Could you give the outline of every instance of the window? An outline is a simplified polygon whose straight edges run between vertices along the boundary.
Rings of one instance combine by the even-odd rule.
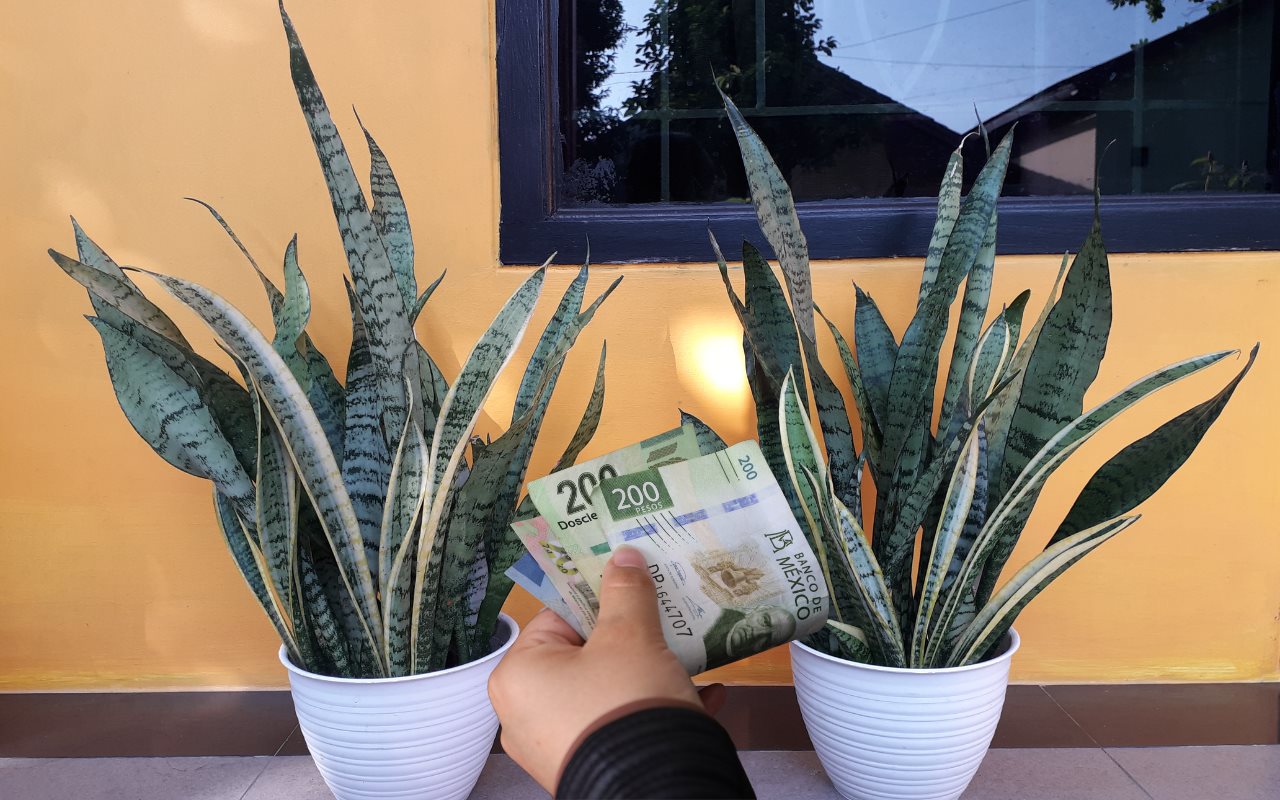
[[[907,0],[877,3],[836,0],[498,0],[499,117],[503,204],[501,242],[503,263],[536,263],[556,249],[567,264],[582,258],[588,238],[595,261],[706,261],[708,226],[723,240],[757,236],[736,146],[718,104],[713,72],[764,138],[792,185],[815,258],[920,255],[928,240],[936,189],[950,150],[980,117],[994,138],[1019,127],[1001,209],[1001,252],[1056,252],[1077,247],[1088,227],[1095,164],[1100,158],[1106,237],[1112,250],[1280,249],[1280,163],[1276,128],[1279,20],[1274,0]],[[976,137],[969,141],[969,165],[976,171],[983,147]]]

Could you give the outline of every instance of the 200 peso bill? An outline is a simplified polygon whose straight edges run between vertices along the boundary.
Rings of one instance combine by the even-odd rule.
[[[603,480],[593,494],[594,507],[600,510],[600,523],[611,548],[626,544],[643,552],[658,592],[660,615],[666,640],[691,675],[811,634],[826,623],[830,599],[818,562],[756,442],[747,441],[716,453]]]
[[[556,472],[528,484],[529,496],[546,523],[550,535],[573,563],[575,572],[586,579],[592,591],[598,593],[604,567],[609,558],[610,548],[600,524],[600,514],[594,499],[597,488],[601,482],[620,475],[696,457],[700,454],[695,428],[690,423],[585,462]]]

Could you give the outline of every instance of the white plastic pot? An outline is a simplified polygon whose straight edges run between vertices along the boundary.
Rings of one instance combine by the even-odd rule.
[[[1007,688],[1010,662],[1020,643],[1018,635],[1011,629],[999,656],[978,664],[958,668],[910,670],[858,664],[829,656],[795,641],[790,644],[795,687],[802,714],[816,753],[838,792],[850,800],[953,800],[960,797],[981,764],[999,720]]]
[[[447,670],[407,677],[379,679],[348,679],[317,675],[293,666],[282,646],[279,658],[287,669],[299,724],[318,770],[337,800],[381,800],[385,798],[412,798],[416,800],[449,800],[468,797],[492,748],[498,722],[487,693],[488,677],[515,639],[519,629],[513,619],[501,614],[493,641],[502,643],[489,656]]]

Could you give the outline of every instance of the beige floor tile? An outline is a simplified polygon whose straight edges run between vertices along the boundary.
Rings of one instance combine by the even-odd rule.
[[[267,765],[268,757],[185,758],[23,759],[0,759],[0,798],[7,800],[174,800],[239,800],[254,780]]]
[[[759,798],[785,798],[789,800],[839,800],[839,796],[824,772],[815,754],[811,751],[760,751],[740,753],[743,765]]]
[[[243,800],[332,800],[311,758],[307,757],[275,757],[253,786]],[[505,755],[493,755],[489,760],[469,800],[547,800],[548,795]]]
[[[1142,748],[1114,748],[1107,751],[1155,800],[1274,800],[1280,797],[1280,746],[1220,746],[1216,747]]]
[[[989,752],[968,790],[962,800],[1148,800],[1148,796],[1101,749],[996,749]]]

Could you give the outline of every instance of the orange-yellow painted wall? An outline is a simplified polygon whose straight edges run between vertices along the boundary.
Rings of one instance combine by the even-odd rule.
[[[169,271],[213,287],[268,325],[261,289],[217,227],[183,196],[196,195],[219,206],[263,262],[274,266],[295,230],[315,300],[312,334],[333,359],[344,363],[349,331],[339,274],[345,266],[322,181],[288,79],[286,53],[273,3],[258,0],[118,0],[112,3],[11,4],[0,32],[0,241],[6,289],[0,294],[3,389],[0,407],[0,690],[283,686],[273,635],[234,570],[213,524],[209,487],[164,465],[130,429],[114,402],[84,294],[43,255],[48,246],[71,251],[70,212],[120,261]],[[1280,438],[1273,407],[1280,392],[1280,254],[1118,255],[1112,259],[1118,316],[1094,399],[1167,362],[1198,352],[1265,342],[1258,366],[1191,462],[1143,510],[1145,520],[1067,574],[1023,614],[1015,680],[1050,682],[1280,679],[1280,528],[1276,460]],[[350,107],[354,102],[393,160],[413,217],[421,277],[450,272],[419,330],[449,372],[526,271],[497,265],[498,185],[492,3],[292,1],[291,10],[361,171],[365,162]],[[610,342],[607,412],[591,452],[599,453],[674,424],[676,406],[698,413],[730,437],[746,438],[753,426],[733,370],[712,376],[731,388],[717,391],[700,364],[737,335],[716,270],[696,265],[598,269],[593,286],[625,273],[625,283],[582,339],[563,380],[533,471],[545,470],[563,445],[585,400],[601,339]],[[1236,366],[1227,363],[1165,391],[1091,442],[1049,486],[1014,562],[1030,557],[1096,466],[1123,444],[1214,391]],[[817,296],[832,318],[851,324],[853,279],[873,293],[900,334],[914,305],[919,261],[869,260],[814,265]],[[1058,256],[1001,258],[994,297],[1006,300],[1028,286],[1042,299]],[[720,670],[719,679],[746,683],[788,680],[784,649]],[[487,409],[495,420],[510,414],[515,372],[500,385]],[[189,314],[173,311],[208,351],[213,345]],[[508,608],[525,619],[533,603],[519,593]],[[562,291],[571,272],[555,270],[547,292]]]

